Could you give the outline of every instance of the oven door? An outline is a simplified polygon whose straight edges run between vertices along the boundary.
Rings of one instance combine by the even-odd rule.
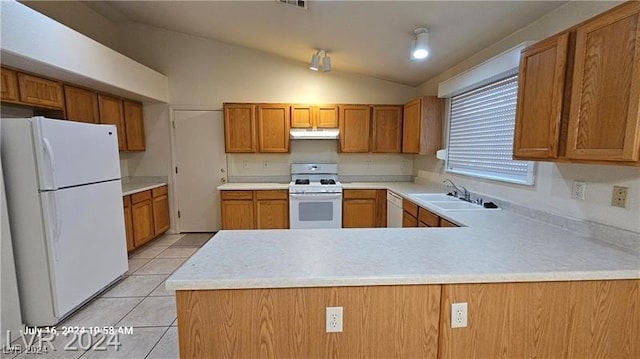
[[[302,194],[290,193],[289,203],[290,225],[291,229],[333,228],[342,228],[342,193],[308,193]]]

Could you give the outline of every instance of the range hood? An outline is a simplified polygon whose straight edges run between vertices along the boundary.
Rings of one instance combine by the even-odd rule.
[[[335,128],[327,129],[318,129],[314,130],[308,129],[301,129],[298,128],[294,129],[290,129],[290,139],[296,140],[300,140],[307,139],[305,140],[314,139],[327,139],[334,140],[339,138],[339,130]]]

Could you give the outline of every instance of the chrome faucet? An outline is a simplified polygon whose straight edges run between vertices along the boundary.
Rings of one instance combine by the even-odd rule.
[[[447,187],[453,187],[454,189],[454,195],[459,198],[469,202],[471,201],[471,197],[470,193],[465,187],[461,186],[457,186],[454,182],[449,179],[446,179],[442,182],[445,183]]]

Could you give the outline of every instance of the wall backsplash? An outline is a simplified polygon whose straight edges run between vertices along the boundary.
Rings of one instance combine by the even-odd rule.
[[[413,169],[413,155],[387,154],[342,154],[337,152],[337,141],[331,140],[293,140],[291,144],[291,152],[287,154],[227,154],[228,177],[255,177],[259,178],[266,177],[282,177],[284,181],[290,176],[290,163],[339,163],[339,175],[352,177],[381,176],[411,176]]]

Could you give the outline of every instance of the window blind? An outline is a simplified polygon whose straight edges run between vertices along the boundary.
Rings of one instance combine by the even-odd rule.
[[[447,167],[448,172],[520,184],[533,184],[534,178],[534,162],[512,160],[512,153],[517,97],[518,78],[516,74],[455,96],[450,98],[449,119],[449,127]]]

